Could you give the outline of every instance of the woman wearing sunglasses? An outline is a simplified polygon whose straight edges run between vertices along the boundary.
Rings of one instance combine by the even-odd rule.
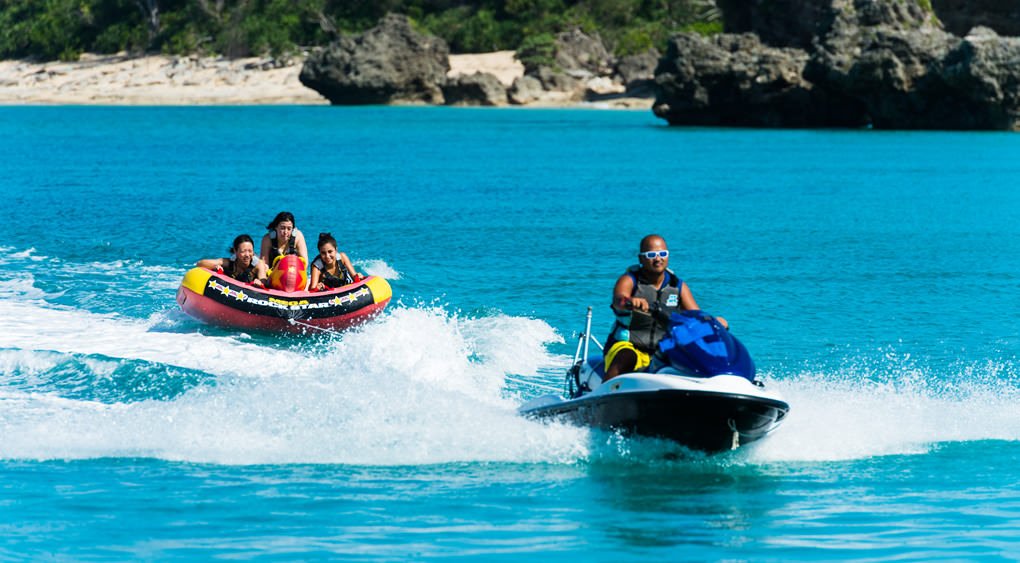
[[[648,367],[659,340],[666,334],[667,327],[649,312],[655,305],[664,310],[695,310],[700,309],[687,284],[668,268],[669,252],[665,241],[660,235],[648,235],[640,242],[639,264],[631,267],[615,283],[612,307],[617,318],[605,347],[606,380],[620,374],[642,370]],[[728,327],[726,320],[717,316],[720,323]]]

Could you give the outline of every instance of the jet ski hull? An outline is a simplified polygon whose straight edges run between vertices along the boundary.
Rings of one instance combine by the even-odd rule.
[[[712,453],[731,450],[760,440],[779,425],[789,410],[788,404],[779,400],[732,393],[674,389],[661,389],[620,393],[594,394],[575,399],[522,409],[522,414],[533,418],[562,420],[570,423],[623,433],[671,440],[691,449]]]
[[[700,311],[686,311],[669,314],[669,332],[661,340],[653,361],[646,371],[625,373],[605,381],[605,359],[600,355],[588,356],[587,344],[591,339],[591,310],[589,306],[585,329],[579,341],[573,364],[566,374],[566,396],[546,395],[527,402],[518,409],[523,416],[540,419],[556,419],[575,424],[628,434],[668,439],[691,449],[712,453],[730,450],[759,441],[780,425],[790,408],[778,392],[766,388],[764,383],[756,379],[754,364],[743,345],[716,319]]]

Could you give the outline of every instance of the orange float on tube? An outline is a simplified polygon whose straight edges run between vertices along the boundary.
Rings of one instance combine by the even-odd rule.
[[[274,262],[270,276],[270,288],[287,292],[303,291],[307,284],[307,280],[306,263],[304,259],[296,255],[285,255],[277,258]]]

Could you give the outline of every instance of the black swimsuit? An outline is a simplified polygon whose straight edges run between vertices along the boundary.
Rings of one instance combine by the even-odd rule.
[[[245,269],[239,272],[236,270],[238,263],[236,260],[228,262],[227,268],[224,269],[227,275],[235,279],[244,283],[253,283],[257,277],[257,269],[256,264],[254,261]]]
[[[320,269],[320,282],[329,288],[336,288],[353,283],[353,278],[338,257],[336,262],[337,268],[337,275],[332,274],[326,270],[325,265],[320,254],[313,263],[313,267]]]
[[[291,255],[298,254],[296,244],[296,236],[291,235],[286,246],[286,250],[284,254],[281,254],[278,249],[276,233],[277,232],[273,231],[270,234],[270,239],[273,243],[270,249],[267,258],[269,268],[274,264],[277,257],[283,255]]]

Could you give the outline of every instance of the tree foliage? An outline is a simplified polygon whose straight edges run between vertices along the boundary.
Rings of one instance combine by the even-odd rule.
[[[575,27],[599,32],[609,47],[621,55],[664,45],[669,35],[683,29],[712,33],[721,30],[720,16],[712,0],[0,0],[0,58],[76,59],[82,52],[112,53],[124,51],[134,53],[217,54],[231,57],[268,54],[281,55],[299,48],[326,44],[341,33],[357,33],[371,27],[387,12],[408,14],[421,29],[446,39],[453,52],[480,52],[522,48],[536,58],[548,57],[553,34]]]

